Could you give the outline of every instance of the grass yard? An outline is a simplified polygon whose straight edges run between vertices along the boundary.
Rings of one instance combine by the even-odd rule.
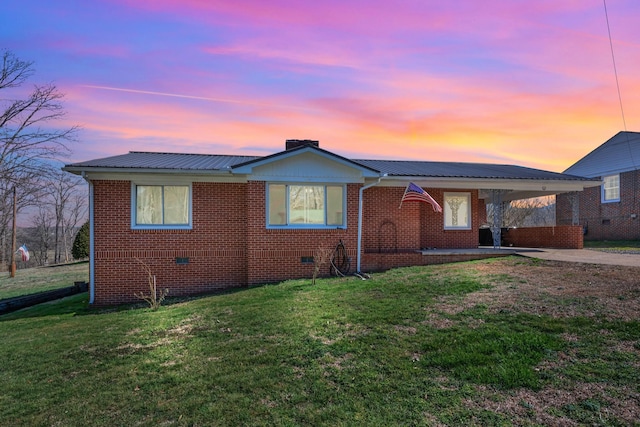
[[[77,281],[83,281],[88,282],[89,278],[89,265],[87,261],[69,264],[41,267],[17,270],[16,274],[14,278],[9,277],[9,272],[0,272],[0,299],[8,298],[71,286]]]
[[[598,250],[607,252],[622,253],[627,253],[640,254],[640,240],[614,241],[590,241],[584,240],[584,249]]]
[[[10,426],[111,426],[115,425],[166,426],[250,425],[279,426],[307,425],[356,426],[424,425],[433,426],[640,425],[640,288],[637,268],[550,262],[513,257],[476,262],[392,270],[363,281],[354,278],[320,279],[314,287],[306,279],[185,301],[171,301],[157,311],[136,307],[87,311],[85,294],[0,317],[0,424]]]

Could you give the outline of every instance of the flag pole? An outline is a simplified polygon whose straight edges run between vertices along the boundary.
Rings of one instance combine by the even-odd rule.
[[[14,279],[16,272],[16,262],[15,258],[16,248],[16,240],[17,224],[16,220],[17,212],[17,201],[16,188],[14,184],[13,191],[13,214],[12,237],[12,247],[11,256],[10,277]]]
[[[407,185],[404,192],[402,197],[401,200],[399,207],[400,210],[402,205],[402,204],[404,200],[404,198],[408,190],[409,186],[409,184],[407,184]]]

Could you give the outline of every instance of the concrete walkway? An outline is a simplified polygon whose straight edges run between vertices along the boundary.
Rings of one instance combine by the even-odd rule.
[[[509,248],[515,250],[516,254],[527,257],[549,260],[597,264],[617,265],[624,266],[640,267],[640,254],[621,254],[585,249],[566,249],[528,248]]]

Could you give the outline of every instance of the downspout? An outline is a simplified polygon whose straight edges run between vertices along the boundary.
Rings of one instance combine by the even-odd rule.
[[[87,181],[89,188],[89,261],[90,265],[89,278],[89,304],[93,304],[95,295],[94,266],[94,190],[92,181],[88,179],[88,178],[83,170],[81,176]]]
[[[377,181],[368,185],[364,186],[359,189],[359,194],[358,217],[358,226],[357,249],[357,266],[356,273],[361,273],[361,253],[362,233],[363,211],[363,194],[364,190],[372,187],[377,185],[381,182],[382,178],[387,176],[386,173],[379,177]]]

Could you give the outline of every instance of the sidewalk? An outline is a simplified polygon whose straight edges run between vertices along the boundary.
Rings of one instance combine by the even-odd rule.
[[[640,267],[640,254],[621,254],[585,249],[561,249],[535,248],[510,248],[515,250],[516,254],[527,257],[549,260],[597,264],[618,265],[623,266]]]

